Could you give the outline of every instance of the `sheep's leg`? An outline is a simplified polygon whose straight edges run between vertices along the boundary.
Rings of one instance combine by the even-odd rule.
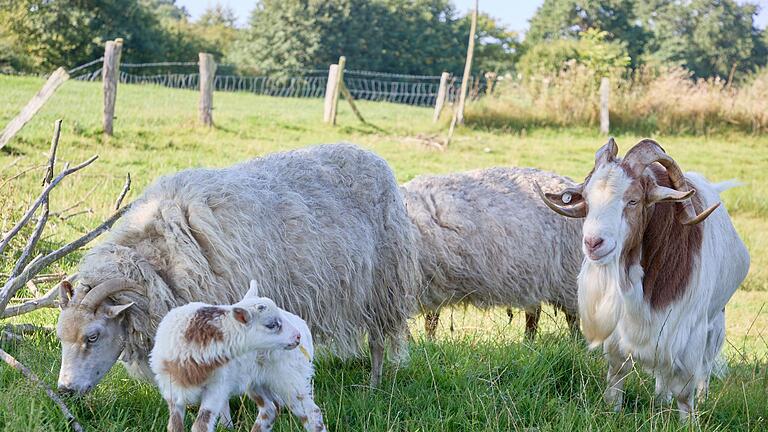
[[[624,381],[631,371],[633,361],[628,357],[622,356],[617,346],[609,340],[605,342],[605,356],[608,363],[607,386],[604,395],[605,402],[613,406],[614,411],[620,411],[623,403]]]
[[[681,421],[686,422],[690,420],[694,414],[694,396],[693,392],[689,391],[676,395],[677,404]]]
[[[525,312],[526,322],[525,335],[526,339],[530,341],[534,339],[537,332],[541,311],[541,307],[540,305],[532,309],[526,309]]]
[[[440,310],[426,312],[424,326],[426,335],[429,340],[434,340],[439,322]]]
[[[278,414],[278,408],[274,401],[274,396],[266,389],[260,387],[248,388],[247,394],[256,404],[259,410],[257,419],[252,428],[251,432],[268,432],[272,431],[273,426]]]
[[[213,432],[215,428],[216,422],[219,415],[225,409],[225,405],[228,405],[228,390],[223,382],[222,385],[208,387],[203,394],[198,414],[191,430],[193,432]]]
[[[167,432],[184,432],[184,418],[185,408],[184,404],[178,404],[174,401],[170,400],[166,400],[168,405],[169,411],[169,420],[167,426]]]
[[[227,402],[224,406],[220,413],[219,420],[219,425],[227,429],[234,429],[234,425],[232,421],[229,402]]]
[[[310,394],[298,394],[288,402],[288,409],[298,418],[299,418],[307,432],[326,432],[326,428],[324,424],[321,410],[315,403]]]
[[[508,324],[511,324],[514,318],[514,312],[511,308],[507,308],[506,311],[506,313],[508,317]]]
[[[384,341],[374,336],[373,337],[373,332],[369,332],[369,343],[371,354],[371,371],[370,386],[373,388],[377,387],[381,382],[383,370],[383,362],[385,347]]]

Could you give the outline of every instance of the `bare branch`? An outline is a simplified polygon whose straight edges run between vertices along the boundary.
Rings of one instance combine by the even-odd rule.
[[[0,184],[0,189],[2,189],[5,185],[31,171],[46,167],[44,166],[46,165],[37,165],[26,168],[21,171],[6,179],[1,183]]]
[[[86,167],[95,161],[98,157],[98,155],[94,155],[89,159],[82,163],[72,168],[65,169],[46,187],[32,206],[28,210],[19,222],[8,232],[3,240],[0,244],[0,252],[1,254],[10,242],[29,221],[37,209],[48,197],[51,190],[57,186],[65,177]]]
[[[53,307],[57,306],[56,301],[58,297],[60,287],[57,285],[50,289],[44,296],[34,300],[28,301],[23,304],[6,308],[2,315],[3,319],[24,314],[43,308]]]
[[[41,332],[50,333],[55,332],[55,328],[50,326],[41,326],[30,324],[6,324],[3,328],[3,330],[23,335],[36,333]]]
[[[17,276],[28,263],[33,250],[40,238],[47,222],[49,215],[49,205],[47,197],[43,202],[43,208],[42,213],[38,220],[32,235],[29,239],[19,259],[11,272],[11,277]]]
[[[127,194],[130,190],[131,184],[131,178],[130,173],[127,173],[126,180],[123,189],[116,202],[115,205],[114,209],[115,211],[119,209],[121,205],[123,200]]]
[[[74,251],[87,244],[108,229],[131,207],[132,203],[123,207],[117,211],[104,222],[96,228],[72,242],[52,252],[45,256],[39,255],[29,263],[19,275],[10,278],[5,284],[0,294],[0,312],[4,311],[9,301],[22,286],[30,279],[48,265],[56,261]]]
[[[62,119],[57,119],[55,122],[54,129],[49,156],[48,168],[42,182],[41,186],[45,186],[51,183],[53,177],[55,165],[56,155],[57,150],[60,136],[61,129]]]
[[[0,348],[0,358],[6,363],[23,374],[26,378],[35,384],[40,388],[44,390],[47,395],[58,407],[64,415],[70,427],[77,432],[82,432],[83,430],[82,426],[78,423],[75,417],[70,410],[53,390],[52,390],[29,369],[5,351]]]

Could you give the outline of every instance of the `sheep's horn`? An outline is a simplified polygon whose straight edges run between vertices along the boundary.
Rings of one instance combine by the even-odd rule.
[[[598,150],[595,155],[595,166],[597,166],[607,162],[612,162],[616,159],[618,152],[618,147],[613,137],[610,137],[607,143]]]
[[[664,150],[656,141],[649,139],[644,139],[629,150],[623,159],[622,163],[634,177],[638,177],[642,174],[646,167],[655,162],[657,162],[664,166],[674,189],[683,192],[690,190],[688,184],[682,171],[678,165]],[[683,206],[683,212],[678,214],[678,220],[684,225],[694,225],[704,220],[718,207],[720,203],[716,203],[697,215],[691,199],[688,199],[679,203]]]
[[[144,293],[145,290],[142,287],[135,283],[125,279],[118,278],[105,281],[91,289],[89,292],[87,292],[80,303],[82,307],[94,310],[109,296],[125,291],[133,291],[139,293]]]
[[[549,194],[545,194],[538,183],[539,182],[534,182],[534,188],[544,203],[544,204],[557,213],[567,217],[576,218],[584,218],[587,213],[586,203],[583,200],[573,205],[562,205],[555,202],[548,196]],[[580,193],[580,187],[569,188],[557,196],[563,197],[566,193]],[[560,201],[564,201],[561,197]]]

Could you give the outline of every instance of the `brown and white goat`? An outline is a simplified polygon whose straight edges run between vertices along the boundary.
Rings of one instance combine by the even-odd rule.
[[[726,210],[719,204],[719,193],[728,188],[727,184],[712,184],[696,173],[683,174],[676,162],[654,141],[646,139],[637,144],[622,158],[617,157],[618,147],[612,138],[597,152],[594,168],[582,184],[555,194],[545,194],[537,187],[542,199],[553,210],[566,217],[584,218],[582,246],[585,256],[579,276],[579,308],[583,333],[592,348],[602,345],[609,366],[605,396],[607,402],[620,409],[623,397],[623,382],[635,361],[656,378],[656,395],[665,399],[670,393],[675,396],[682,420],[693,414],[693,401],[697,389],[705,395],[709,379],[725,338],[725,305],[746,276],[749,268],[749,254],[733,226]]]

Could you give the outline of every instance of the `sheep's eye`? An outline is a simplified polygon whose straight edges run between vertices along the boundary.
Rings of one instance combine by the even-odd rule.
[[[628,201],[627,205],[630,206],[635,206],[639,203],[638,202],[637,200],[632,200]]]
[[[281,328],[281,324],[279,320],[275,320],[265,325],[266,328],[272,330],[280,329]]]
[[[93,344],[91,343],[95,343],[98,339],[99,337],[99,333],[97,332],[93,333],[92,333],[87,336],[87,342]]]

